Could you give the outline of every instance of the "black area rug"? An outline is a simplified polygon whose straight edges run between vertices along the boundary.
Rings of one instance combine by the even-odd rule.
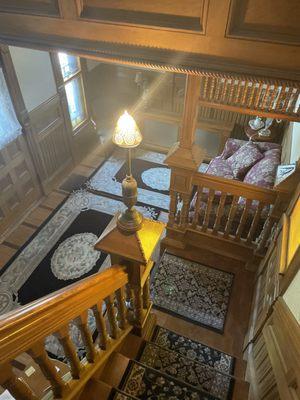
[[[153,368],[158,371],[166,374],[173,378],[189,384],[200,390],[203,390],[220,399],[221,400],[227,400],[231,398],[231,396],[234,379],[230,376],[217,371],[213,368],[204,363],[198,362],[171,350],[163,348],[153,343],[145,342],[140,355],[139,360],[143,365]]]
[[[59,188],[60,189],[66,192],[70,193],[83,187],[84,187],[84,185],[88,179],[87,177],[79,174],[72,173],[61,185]]]
[[[156,399],[165,400],[169,399],[176,400],[218,400],[217,398],[190,385],[182,382],[154,369],[145,366],[134,361],[130,361],[122,382],[121,383],[120,388],[129,395],[143,400],[152,399]]]
[[[233,375],[235,359],[230,355],[190,339],[160,326],[156,326],[155,330],[151,339],[152,342],[163,348],[171,350],[198,362],[204,363],[218,371],[222,372],[226,374]]]
[[[224,328],[233,280],[233,274],[209,267],[177,257],[165,252],[160,261],[154,268],[151,279],[151,295],[155,306],[167,312],[173,313],[193,322],[222,333]]]
[[[112,215],[107,214],[93,210],[89,210],[78,215],[74,221],[31,274],[27,280],[18,292],[18,297],[19,303],[23,305],[78,281],[99,271],[102,264],[107,256],[107,254],[93,250],[93,246],[97,239],[103,231],[112,218]],[[82,245],[86,245],[85,249]]]

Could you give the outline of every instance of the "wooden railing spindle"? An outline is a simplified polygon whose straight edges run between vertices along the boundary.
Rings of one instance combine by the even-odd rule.
[[[151,301],[150,300],[150,275],[149,275],[146,280],[143,289],[143,308],[147,311],[150,306]]]
[[[227,193],[222,192],[221,195],[219,202],[218,211],[217,209],[217,214],[215,222],[212,233],[215,234],[217,233],[220,225],[221,219],[223,215],[224,211],[224,207],[227,195],[225,194]]]
[[[135,318],[135,322],[137,326],[142,326],[143,319],[144,315],[143,304],[143,292],[142,288],[138,287],[137,287],[135,288],[134,289],[134,303],[135,305],[134,310]]]
[[[85,310],[76,320],[76,322],[81,333],[82,339],[84,343],[86,350],[86,357],[88,361],[88,362],[93,363],[95,360],[97,356],[97,352],[94,345],[92,335],[88,325],[88,310]]]
[[[212,207],[212,205],[214,198],[215,191],[213,189],[209,189],[208,199],[205,211],[204,221],[202,226],[202,230],[204,233],[207,229],[209,224],[209,219]]]
[[[230,233],[232,224],[237,210],[237,205],[239,197],[237,196],[233,196],[228,218],[226,225],[224,234],[224,238],[228,238]]]
[[[2,387],[6,389],[11,393],[13,397],[19,400],[38,400],[38,398],[27,384],[22,380],[14,375],[11,364],[10,363],[6,363],[1,365],[0,370],[0,383]]]
[[[28,353],[39,366],[43,374],[50,383],[54,394],[57,397],[63,397],[68,389],[68,387],[56,370],[55,366],[49,357],[45,349],[44,342],[36,342],[31,348]]]
[[[106,350],[108,346],[109,340],[105,320],[103,314],[103,303],[102,301],[98,303],[92,308],[93,313],[95,317],[97,329],[99,336],[99,345],[102,350]]]
[[[258,223],[260,219],[261,213],[265,205],[264,203],[260,202],[259,203],[256,209],[254,218],[251,225],[247,238],[247,243],[249,244],[252,242],[253,236],[254,235],[257,228]]]
[[[72,377],[75,379],[79,379],[82,371],[82,367],[79,359],[74,345],[70,337],[68,324],[66,325],[60,329],[57,333],[57,335],[58,339],[64,350],[65,355],[68,360],[70,364]]]
[[[117,323],[116,314],[114,306],[114,297],[113,295],[109,295],[105,300],[107,311],[108,318],[110,330],[110,335],[113,339],[117,339],[118,335],[118,328]]]
[[[127,325],[126,321],[127,311],[125,303],[125,291],[123,287],[119,289],[116,292],[117,307],[118,313],[117,317],[119,325],[119,328],[123,330],[125,329]]]
[[[201,210],[201,206],[200,208],[202,193],[203,188],[202,186],[198,186],[197,189],[197,196],[194,210],[194,214],[192,224],[192,228],[196,228],[197,224],[198,226],[198,221],[200,216]]]
[[[250,207],[251,207],[252,201],[251,199],[246,199],[246,203],[242,213],[242,216],[239,224],[238,227],[236,235],[235,240],[238,241],[240,240],[243,233],[244,229],[248,216]]]

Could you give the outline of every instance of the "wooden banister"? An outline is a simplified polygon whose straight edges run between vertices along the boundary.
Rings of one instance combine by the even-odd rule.
[[[108,297],[114,292],[127,284],[128,277],[123,267],[115,266],[101,273],[89,277],[22,307],[0,317],[0,365],[14,358],[21,353],[28,350],[31,346],[63,327],[65,323],[70,321],[83,314],[90,308],[97,304],[100,300]]]
[[[271,189],[264,188],[235,180],[231,180],[216,176],[208,174],[198,172],[194,174],[192,181],[193,185],[200,186],[205,188],[217,190],[221,192],[225,192],[229,194],[243,197],[252,200],[264,201],[268,204],[274,204],[278,195],[278,191]]]

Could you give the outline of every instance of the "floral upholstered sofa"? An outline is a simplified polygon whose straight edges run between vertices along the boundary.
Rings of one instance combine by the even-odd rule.
[[[281,145],[275,143],[246,141],[229,138],[224,147],[222,154],[212,159],[207,169],[206,173],[228,179],[234,179],[242,181],[246,183],[255,185],[266,188],[272,188],[275,180],[277,168],[281,161]]]
[[[229,138],[226,143],[222,154],[212,159],[205,173],[220,177],[237,180],[264,188],[273,188],[275,180],[277,168],[281,161],[281,145],[267,142],[254,142]],[[238,201],[236,214],[232,226],[232,232],[235,230],[240,220],[246,201],[242,196]],[[212,229],[218,207],[221,193],[216,190],[212,206],[209,225]],[[204,211],[207,205],[208,189],[203,189],[200,204],[200,208],[203,212],[199,212],[199,224],[203,224],[204,215]],[[226,199],[223,216],[222,215],[221,226],[225,227],[227,221],[232,200],[232,196],[228,195]],[[250,228],[254,213],[257,208],[257,202],[253,201],[249,213],[249,217],[245,225],[245,231]],[[257,231],[261,230],[263,224],[270,208],[265,207],[261,215],[260,223],[258,224]],[[197,195],[196,193],[191,201],[190,215],[190,219],[193,218]]]

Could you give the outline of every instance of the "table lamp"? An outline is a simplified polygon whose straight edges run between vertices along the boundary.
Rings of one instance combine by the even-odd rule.
[[[112,136],[112,141],[119,147],[127,149],[127,171],[126,176],[122,182],[122,188],[123,202],[128,208],[118,216],[117,225],[122,232],[130,234],[137,231],[141,228],[143,219],[142,215],[134,207],[137,201],[137,181],[133,178],[131,168],[131,149],[136,147],[142,142],[142,135],[133,117],[126,111],[125,111],[118,120]]]

